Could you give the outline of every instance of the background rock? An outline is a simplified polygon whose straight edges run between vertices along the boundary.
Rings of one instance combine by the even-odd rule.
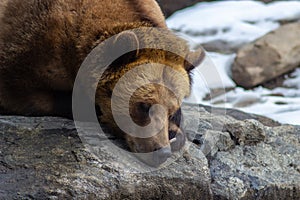
[[[246,88],[250,88],[264,83],[273,79],[296,68],[300,65],[300,36],[300,23],[292,23],[290,24],[284,25],[277,29],[278,30],[273,31],[254,42],[250,44],[246,45],[238,51],[236,59],[232,67],[232,78],[237,84]]]
[[[125,151],[118,150],[114,144],[122,142],[113,137],[104,135],[98,136],[100,143],[95,147],[100,153],[96,156],[82,144],[72,121],[59,118],[52,118],[0,117],[0,199],[214,199],[300,199],[300,128],[292,126],[267,127],[254,120],[240,121],[219,111],[212,114],[199,105],[187,105],[183,107],[184,118],[183,127],[189,137],[195,144],[188,143],[181,155],[167,166],[159,169],[149,169]],[[254,143],[247,142],[249,138],[243,136],[258,130],[259,141]],[[230,127],[239,126],[240,134],[233,133]],[[237,141],[242,139],[246,141],[242,146]],[[145,172],[138,172],[137,169],[145,169]]]
[[[186,7],[194,5],[195,3],[202,2],[202,0],[157,0],[157,1],[162,9],[166,17],[169,17],[171,15],[175,12]]]
[[[243,42],[236,42],[234,43],[222,40],[214,40],[206,43],[202,43],[201,45],[206,51],[213,52],[217,52],[221,53],[226,54],[236,53],[241,47],[245,45],[245,43]]]

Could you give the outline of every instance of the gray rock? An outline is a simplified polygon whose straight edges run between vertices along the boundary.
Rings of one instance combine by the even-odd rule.
[[[238,145],[254,145],[265,140],[266,136],[266,132],[267,128],[264,127],[260,122],[253,120],[245,120],[244,122],[240,121],[240,122],[229,123],[225,124],[223,131],[225,131],[229,132]]]
[[[232,76],[234,81],[239,85],[246,88],[250,88],[264,83],[291,71],[296,68],[300,65],[300,56],[299,58],[300,50],[300,23],[291,23],[282,26],[276,30],[271,32],[254,42],[246,45],[239,50],[235,61],[232,67]]]
[[[200,149],[204,154],[205,155],[210,158],[215,156],[219,151],[227,151],[235,146],[234,142],[231,138],[229,133],[225,132],[213,131],[208,131],[203,135],[201,143],[202,144]]]
[[[190,6],[194,5],[196,3],[201,2],[201,0],[157,0],[157,1],[161,7],[166,17],[168,17],[174,13],[175,12],[179,10],[187,7]]]
[[[217,52],[221,53],[226,54],[236,53],[243,45],[247,44],[246,42],[242,41],[238,41],[234,43],[233,42],[229,42],[224,40],[219,40],[213,40],[209,42],[201,44],[206,51],[213,52]]]
[[[212,190],[214,195],[214,199],[241,199],[245,200],[260,199],[268,200],[283,199],[289,199],[293,200],[300,199],[300,128],[293,126],[280,126],[268,127],[255,120],[251,119],[251,115],[247,115],[244,113],[238,114],[239,110],[234,112],[230,110],[229,114],[233,114],[233,116],[243,116],[247,120],[241,121],[233,118],[220,109],[206,108],[200,110],[200,118],[210,124],[210,128],[205,134],[201,133],[197,139],[201,141],[199,147],[208,158],[212,179]],[[189,112],[194,109],[198,114],[199,110],[196,105],[186,105]],[[218,130],[223,123],[222,133]],[[213,111],[214,114],[204,111],[206,110]],[[229,132],[231,137],[229,137],[227,131]],[[188,117],[192,116],[191,112]]]
[[[280,123],[266,117],[249,113],[246,113],[242,111],[234,109],[215,108],[213,107],[203,105],[199,105],[202,107],[207,111],[211,113],[212,112],[216,115],[222,115],[226,114],[226,115],[238,120],[240,120],[253,119],[258,121],[264,125],[267,126],[271,127],[280,126]]]
[[[182,155],[170,164],[159,169],[149,169],[125,151],[121,151],[104,135],[100,135],[102,142],[97,149],[100,153],[95,156],[82,144],[72,121],[59,118],[48,118],[0,117],[0,199],[179,199],[212,199],[212,193],[210,189],[210,174],[206,158],[195,145],[188,145]],[[137,172],[136,168],[143,169]]]
[[[210,165],[213,182],[212,186],[213,188],[215,198],[226,199],[295,199],[299,199],[300,195],[300,175],[299,166],[300,147],[298,139],[300,135],[299,130],[297,130],[293,127],[281,127],[279,128],[274,128],[267,136],[267,142],[249,146],[237,146],[229,151],[218,153],[215,158],[210,161]]]
[[[177,154],[164,165],[157,169],[146,166],[135,157],[114,144],[124,142],[115,138],[104,134],[95,136],[95,132],[91,129],[87,131],[87,138],[94,141],[91,146],[83,144],[77,133],[82,130],[76,129],[73,122],[65,119],[44,117],[40,118],[12,117],[0,117],[0,199],[250,199],[300,199],[300,127],[288,126],[267,127],[252,119],[241,121],[227,115],[219,110],[210,109],[212,113],[198,105],[183,105],[184,120],[182,127],[190,135],[189,139],[194,141],[197,145],[188,142],[184,150]]]

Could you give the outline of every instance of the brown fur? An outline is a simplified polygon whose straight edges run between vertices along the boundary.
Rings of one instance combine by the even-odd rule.
[[[0,109],[2,113],[7,114],[34,115],[34,116],[47,115],[71,116],[71,96],[74,81],[79,68],[84,59],[96,45],[108,38],[124,31],[140,27],[157,27],[167,29],[163,15],[157,4],[154,0],[49,0],[0,0]],[[110,109],[110,94],[119,78],[126,72],[140,64],[156,62],[168,65],[183,74],[184,80],[175,80],[172,74],[165,74],[149,70],[148,73],[158,73],[162,79],[168,79],[175,83],[180,99],[179,100],[166,88],[153,84],[145,88],[141,88],[134,93],[130,106],[131,116],[134,121],[142,125],[147,123],[148,117],[139,117],[137,105],[142,102],[150,105],[157,104],[167,105],[167,118],[161,119],[161,115],[156,118],[165,124],[163,130],[156,136],[149,139],[140,139],[124,135],[132,151],[141,152],[148,152],[170,145],[168,131],[184,135],[178,127],[178,122],[173,115],[178,112],[182,98],[189,95],[190,86],[188,73],[196,63],[187,63],[184,59],[167,52],[148,49],[136,53],[132,62],[124,63],[122,58],[104,74],[98,86],[96,97],[96,103],[100,108],[103,114],[102,121],[111,127],[115,127]],[[188,54],[188,47],[184,41],[179,39],[170,32],[170,35],[162,37],[158,35],[147,38],[147,34],[139,36],[139,42],[148,43],[149,39],[179,48]],[[199,62],[203,58],[197,53],[194,60]]]
[[[191,65],[185,63],[185,59],[171,53],[159,50],[147,49],[139,51],[138,56],[134,51],[135,60],[123,66],[119,66],[119,61],[117,66],[112,65],[112,69],[107,71],[103,76],[99,84],[96,100],[98,102],[103,114],[101,118],[102,122],[114,128],[115,132],[121,132],[116,124],[112,123],[114,120],[111,111],[111,92],[115,87],[116,83],[119,81],[117,77],[122,77],[124,74],[137,66],[140,66],[146,63],[153,63],[152,66],[146,69],[140,74],[132,73],[130,75],[122,85],[123,86],[118,103],[119,107],[115,108],[118,112],[120,116],[126,118],[126,109],[129,109],[133,121],[140,126],[144,126],[150,123],[149,113],[145,112],[141,113],[139,104],[146,104],[150,106],[157,104],[165,106],[168,109],[165,117],[162,113],[156,114],[157,118],[157,123],[163,122],[165,128],[158,134],[150,139],[144,139],[133,137],[129,135],[124,135],[132,151],[139,152],[150,152],[166,146],[170,146],[169,139],[174,138],[169,136],[168,132],[174,132],[174,135],[179,134],[175,137],[181,138],[173,145],[172,151],[178,150],[182,147],[185,138],[181,130],[178,127],[181,120],[170,120],[174,116],[180,108],[182,99],[190,95],[190,85],[188,73],[186,69]],[[185,41],[179,39],[171,33],[164,35],[154,32],[148,31],[147,35],[139,34],[139,42],[154,46],[158,44],[166,46],[174,44],[179,51],[188,53],[189,51]],[[165,87],[154,84],[150,84],[133,91],[131,84],[132,80],[137,80],[141,83],[137,85],[144,85],[145,79],[150,80],[159,77],[158,82],[162,83],[167,82],[172,83],[173,88],[172,92]],[[157,62],[170,67],[181,75],[179,78],[169,70],[167,74],[165,68],[153,70]],[[123,99],[124,93],[132,94],[130,104],[128,108],[123,106],[128,104]],[[119,70],[115,71],[116,67]],[[135,145],[137,144],[144,144],[142,145]]]

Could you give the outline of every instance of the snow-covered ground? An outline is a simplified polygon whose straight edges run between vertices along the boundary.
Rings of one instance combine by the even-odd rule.
[[[266,4],[255,1],[220,1],[218,2],[207,2],[199,3],[192,7],[177,12],[166,21],[170,28],[181,33],[187,39],[191,41],[195,44],[205,43],[217,40],[239,44],[248,43],[279,27],[281,21],[295,21],[300,19],[300,1],[282,1]],[[300,68],[295,71],[284,83],[283,88],[276,88],[271,90],[263,87],[258,87],[252,90],[246,90],[236,86],[230,77],[230,68],[236,55],[224,55],[217,53],[209,52],[209,58],[198,68],[194,72],[194,84],[192,97],[186,100],[190,102],[208,104],[220,107],[235,108],[251,113],[260,114],[271,118],[283,123],[287,123],[300,125]],[[219,96],[208,101],[203,100],[206,95],[210,93],[211,89],[234,88],[234,89],[221,96]]]

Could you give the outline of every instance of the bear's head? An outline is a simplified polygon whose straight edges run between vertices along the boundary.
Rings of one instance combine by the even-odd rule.
[[[98,84],[96,95],[96,104],[100,107],[102,115],[99,120],[125,139],[131,151],[137,153],[151,153],[153,159],[148,163],[152,165],[159,165],[171,156],[172,152],[180,150],[185,143],[185,136],[183,132],[180,128],[181,112],[180,107],[183,99],[190,95],[191,85],[191,71],[202,62],[205,54],[202,49],[191,51],[185,40],[180,38],[168,31],[158,32],[154,31],[143,32],[123,31],[114,40],[113,44],[115,50],[126,49],[134,49],[115,60],[103,74]],[[171,49],[175,49],[174,53]]]

